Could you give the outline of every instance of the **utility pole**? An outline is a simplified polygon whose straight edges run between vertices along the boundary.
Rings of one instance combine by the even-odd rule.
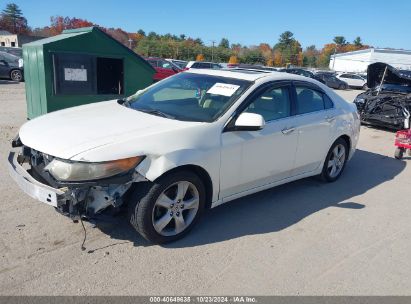
[[[332,70],[334,70],[335,63],[337,50],[337,44],[334,49],[333,60]]]
[[[214,62],[214,50],[215,40],[210,41],[212,42],[212,57],[211,61]]]

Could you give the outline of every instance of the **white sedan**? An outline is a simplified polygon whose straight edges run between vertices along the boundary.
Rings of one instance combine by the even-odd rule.
[[[346,82],[350,87],[356,88],[360,88],[364,90],[368,89],[367,88],[367,79],[362,76],[356,74],[348,73],[341,73],[336,76],[336,77],[341,80]]]
[[[58,211],[75,219],[96,216],[105,209],[117,209],[127,206],[129,223],[146,239],[156,243],[165,243],[182,237],[192,228],[205,208],[211,208],[246,195],[309,176],[319,176],[328,183],[338,179],[355,150],[359,136],[360,122],[355,105],[345,101],[324,85],[312,79],[291,74],[250,70],[191,70],[163,80],[125,99],[96,103],[59,111],[31,120],[23,125],[13,143],[9,158],[10,173],[21,189],[33,198],[55,207]]]

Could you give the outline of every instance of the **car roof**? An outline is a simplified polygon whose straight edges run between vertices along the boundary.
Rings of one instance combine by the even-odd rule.
[[[281,80],[297,80],[314,83],[318,84],[318,82],[310,78],[294,74],[272,71],[252,69],[203,69],[193,70],[189,70],[184,73],[204,74],[207,75],[226,77],[229,78],[234,78],[244,80],[253,81],[264,78],[264,80],[270,81]]]

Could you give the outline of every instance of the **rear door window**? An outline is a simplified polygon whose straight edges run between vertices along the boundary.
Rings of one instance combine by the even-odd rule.
[[[303,86],[295,86],[296,94],[296,100],[297,114],[303,114],[321,111],[327,109],[333,108],[333,103],[329,97],[325,94],[321,92],[311,88]]]

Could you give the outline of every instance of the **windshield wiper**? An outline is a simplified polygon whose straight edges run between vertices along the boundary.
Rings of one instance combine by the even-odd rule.
[[[137,110],[146,113],[159,116],[166,118],[173,119],[175,119],[175,117],[169,114],[162,112],[158,110],[150,109],[135,109]]]

